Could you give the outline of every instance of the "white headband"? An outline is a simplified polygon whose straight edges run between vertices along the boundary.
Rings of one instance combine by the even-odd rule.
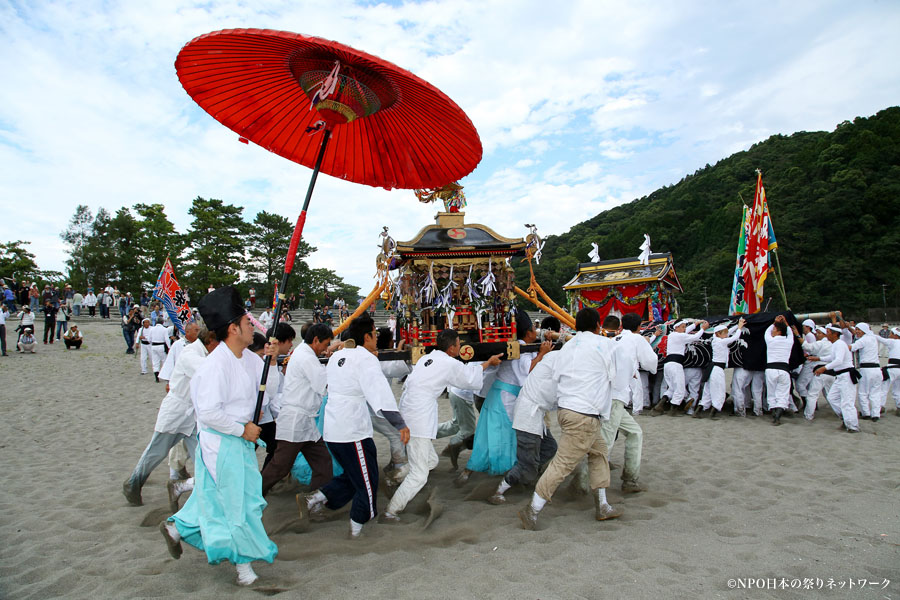
[[[871,330],[868,324],[863,322],[864,323],[858,323],[856,327],[861,330],[866,334],[870,334]]]
[[[717,333],[721,331],[725,331],[728,330],[728,326],[725,324],[722,324],[718,325],[714,328],[713,333]]]
[[[807,319],[802,322],[802,326],[806,326],[812,328],[810,329],[814,329],[816,328],[816,324],[811,319]]]
[[[826,326],[826,329],[837,333],[839,334],[843,333],[841,328],[831,324],[830,324]]]

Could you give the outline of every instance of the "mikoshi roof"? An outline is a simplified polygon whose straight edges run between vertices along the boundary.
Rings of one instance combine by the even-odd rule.
[[[435,225],[425,226],[411,241],[397,242],[396,252],[403,258],[466,257],[510,256],[523,253],[526,243],[523,238],[508,238],[501,236],[485,225],[464,223],[464,213],[438,213]]]
[[[567,283],[562,287],[568,290],[609,287],[623,285],[630,285],[656,281],[676,291],[684,292],[675,272],[673,259],[671,253],[654,253],[649,256],[648,265],[641,265],[638,257],[633,257],[595,262],[579,263],[577,274]]]
[[[438,89],[413,74],[389,62],[337,42],[289,32],[259,29],[235,29],[212,32],[195,38],[181,49],[175,63],[178,78],[189,95],[209,114],[239,135],[241,141],[249,141],[292,161],[313,168],[319,148],[323,128],[331,131],[320,171],[339,178],[376,187],[410,189],[439,187],[468,175],[481,160],[483,149],[477,130],[461,108]]]

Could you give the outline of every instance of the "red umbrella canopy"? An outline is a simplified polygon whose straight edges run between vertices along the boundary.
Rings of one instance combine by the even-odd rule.
[[[332,132],[320,167],[323,173],[358,183],[390,189],[436,188],[466,176],[480,163],[483,150],[477,131],[462,109],[438,89],[413,74],[389,62],[337,42],[283,31],[252,29],[221,30],[197,37],[183,47],[174,63],[179,79],[185,90],[206,112],[242,137],[292,161],[313,168],[320,147],[321,130],[328,129]]]

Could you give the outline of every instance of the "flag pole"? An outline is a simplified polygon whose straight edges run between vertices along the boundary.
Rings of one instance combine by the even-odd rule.
[[[786,295],[782,274],[782,270],[778,254],[777,249],[773,249],[772,251],[775,257],[776,261],[777,270],[776,275],[776,282],[778,285],[784,304],[786,310],[790,311]]]
[[[323,132],[323,138],[321,142],[318,156],[312,174],[303,206],[294,229],[285,261],[285,266],[280,288],[278,292],[272,329],[273,334],[268,341],[273,344],[278,341],[274,334],[275,327],[280,321],[280,315],[282,306],[285,300],[288,280],[293,267],[299,243],[305,223],[308,208],[331,132],[327,127]],[[267,357],[264,361],[264,365],[258,392],[256,406],[253,416],[253,423],[257,425],[261,417],[261,412],[271,360]]]

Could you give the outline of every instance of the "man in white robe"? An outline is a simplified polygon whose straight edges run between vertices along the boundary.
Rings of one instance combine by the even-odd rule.
[[[471,390],[481,389],[483,382],[483,370],[489,366],[501,364],[500,353],[479,365],[467,365],[457,360],[460,348],[459,335],[453,329],[445,329],[437,334],[436,349],[418,361],[405,383],[399,404],[400,412],[410,431],[410,437],[407,447],[409,471],[392,498],[384,515],[384,521],[400,521],[398,515],[427,482],[428,473],[437,466],[439,460],[433,445],[438,427],[438,398],[448,385]]]
[[[249,564],[255,560],[273,561],[278,547],[267,537],[261,518],[266,503],[261,494],[261,480],[254,448],[261,430],[253,421],[264,361],[247,347],[253,340],[254,330],[237,290],[230,286],[224,286],[208,294],[199,303],[200,313],[206,325],[214,330],[220,342],[197,370],[191,382],[191,398],[196,413],[199,432],[199,458],[196,462],[194,491],[182,509],[159,526],[173,558],[180,558],[182,540],[206,553],[210,565],[228,561],[236,566],[239,584],[249,585],[258,578]],[[273,345],[266,348],[267,355],[275,353],[278,349]]]

